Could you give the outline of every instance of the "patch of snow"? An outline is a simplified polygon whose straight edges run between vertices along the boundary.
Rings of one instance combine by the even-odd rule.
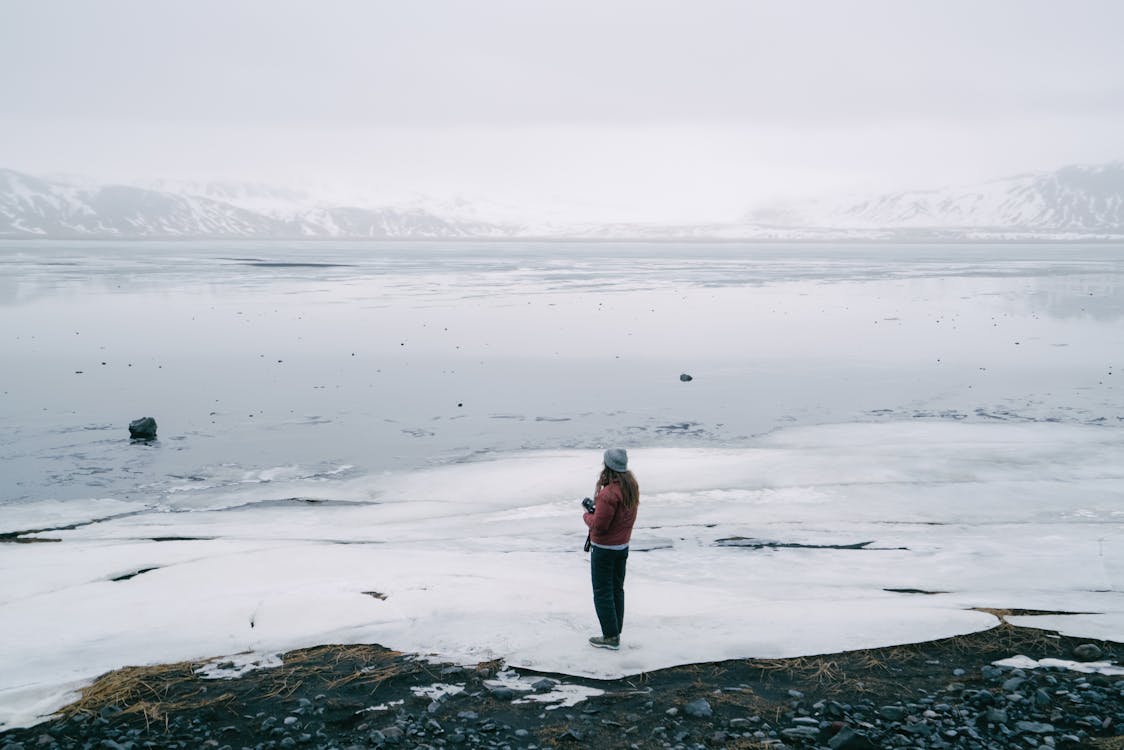
[[[391,701],[362,709],[357,713],[372,712],[385,712],[397,707],[403,705],[405,701],[400,699],[400,700]]]
[[[446,696],[455,695],[464,692],[465,684],[459,684],[435,683],[428,686],[416,686],[411,688],[411,692],[416,696],[429,698],[433,700],[437,700]]]
[[[1021,669],[1045,669],[1068,670],[1082,673],[1112,676],[1124,676],[1124,668],[1108,661],[1086,662],[1053,658],[1033,659],[1024,655],[1018,655],[993,662],[994,666],[1000,666]]]
[[[503,670],[497,674],[495,679],[486,681],[486,685],[505,687],[524,694],[521,697],[514,699],[512,703],[537,703],[552,704],[547,707],[548,710],[573,706],[591,697],[603,695],[605,691],[601,689],[551,680],[552,684],[549,690],[536,691],[535,685],[543,680],[541,676],[521,675],[513,670]]]
[[[245,653],[211,659],[194,672],[205,679],[227,679],[236,678],[251,672],[263,669],[271,669],[281,667],[283,662],[279,654]]]

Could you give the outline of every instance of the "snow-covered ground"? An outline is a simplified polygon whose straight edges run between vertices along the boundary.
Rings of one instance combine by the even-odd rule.
[[[996,619],[977,607],[1065,612],[1012,619],[1081,636],[1124,640],[1124,409],[1117,385],[1124,342],[1123,262],[1113,247],[996,247],[420,246],[11,245],[0,248],[0,341],[5,353],[0,414],[0,533],[32,530],[41,543],[0,544],[0,727],[28,723],[64,704],[75,689],[115,666],[252,653],[239,663],[318,643],[368,642],[464,663],[500,657],[515,667],[612,678],[676,664],[727,658],[787,656],[926,640],[991,627]],[[603,446],[626,445],[643,492],[630,560],[624,646],[615,654],[586,647],[595,630],[578,500],[591,492]],[[149,412],[161,423],[157,444],[129,445],[124,424]]]

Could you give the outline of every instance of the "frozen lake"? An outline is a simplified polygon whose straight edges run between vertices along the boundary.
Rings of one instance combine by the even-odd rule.
[[[514,665],[603,678],[710,659],[796,655],[923,640],[990,627],[996,619],[974,608],[1015,608],[1072,613],[1014,619],[1079,635],[1124,640],[1124,361],[1124,249],[1112,245],[340,244],[0,242],[0,534],[40,529],[41,544],[0,544],[0,725],[28,722],[64,703],[68,691],[114,666],[252,652],[255,657],[324,642],[366,642],[463,661],[502,657]],[[604,446],[627,446],[643,492],[629,575],[629,617],[622,651],[610,655],[583,645],[595,629],[577,500],[591,491]],[[161,425],[155,444],[129,444],[126,424],[148,414]]]

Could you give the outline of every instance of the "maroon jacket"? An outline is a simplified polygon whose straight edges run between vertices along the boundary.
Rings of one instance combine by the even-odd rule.
[[[590,531],[591,542],[605,546],[614,546],[628,544],[637,513],[639,498],[630,510],[624,507],[621,487],[619,482],[612,482],[597,492],[595,500],[595,514],[585,513],[582,518]]]

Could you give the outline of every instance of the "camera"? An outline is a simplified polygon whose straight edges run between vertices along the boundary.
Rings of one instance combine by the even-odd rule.
[[[591,498],[587,497],[580,502],[586,511],[590,513],[594,513],[595,509],[594,501]]]

